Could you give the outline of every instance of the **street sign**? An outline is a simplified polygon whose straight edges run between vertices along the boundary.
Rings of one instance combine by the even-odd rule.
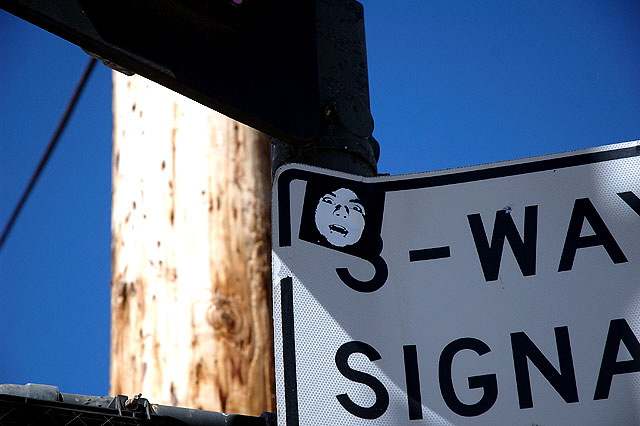
[[[631,142],[560,154],[423,174],[366,178],[295,164],[279,169],[273,191],[273,257],[275,358],[279,425],[567,425],[636,424],[640,413],[640,142]]]

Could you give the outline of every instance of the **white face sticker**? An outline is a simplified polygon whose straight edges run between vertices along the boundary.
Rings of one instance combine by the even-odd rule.
[[[342,188],[335,191],[328,193],[321,197],[318,203],[315,214],[315,220],[316,226],[319,231],[327,240],[331,244],[338,247],[343,247],[354,244],[360,239],[365,225],[365,211],[363,206],[355,193],[346,188]]]

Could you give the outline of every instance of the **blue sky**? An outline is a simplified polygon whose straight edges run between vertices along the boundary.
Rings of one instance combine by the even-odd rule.
[[[371,0],[364,2],[372,113],[376,124],[374,134],[381,145],[380,173],[402,174],[479,164],[640,139],[640,3],[634,0],[506,2],[488,1],[417,1],[395,2]],[[111,71],[100,64],[93,73],[69,126],[0,254],[0,383],[41,383],[58,385],[63,392],[98,395],[108,394],[111,164]],[[82,50],[0,10],[0,226],[4,226],[39,159],[89,58]]]

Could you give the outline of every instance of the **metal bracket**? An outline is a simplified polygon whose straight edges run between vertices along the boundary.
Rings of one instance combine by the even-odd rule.
[[[140,418],[143,417],[149,420],[151,419],[151,407],[149,401],[144,398],[140,398],[141,394],[138,394],[131,399],[125,395],[116,395],[108,408],[116,409],[118,411],[118,415],[123,416],[128,416],[136,418]]]

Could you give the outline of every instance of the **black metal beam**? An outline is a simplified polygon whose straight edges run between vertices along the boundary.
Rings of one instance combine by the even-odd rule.
[[[151,0],[97,2],[92,0],[1,0],[0,7],[85,49],[116,68],[139,74],[272,136],[285,144],[277,144],[274,153],[275,165],[296,161],[366,175],[375,174],[378,151],[377,143],[371,138],[373,123],[369,108],[369,95],[362,5],[353,0],[170,0],[160,2]]]
[[[226,115],[271,135],[291,142],[313,140],[320,131],[322,106],[319,94],[314,1],[276,0],[261,2],[246,0],[239,4],[229,0],[135,0],[111,0],[107,2],[88,0],[1,0],[0,7],[25,20],[65,39],[102,58],[187,96]]]

